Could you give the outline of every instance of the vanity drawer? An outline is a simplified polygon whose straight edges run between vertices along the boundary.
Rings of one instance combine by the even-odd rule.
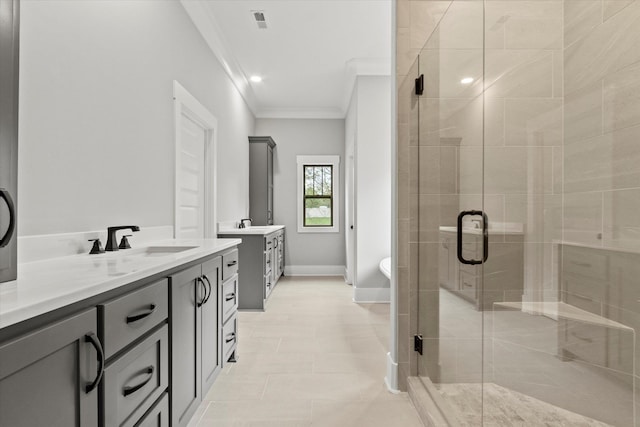
[[[168,394],[166,391],[163,396],[160,400],[143,418],[140,423],[135,425],[135,427],[169,427],[169,399]]]
[[[589,363],[601,366],[606,366],[607,334],[607,328],[578,321],[567,320],[565,324],[565,341],[562,346],[565,352],[569,352],[572,356]]]
[[[223,325],[222,341],[223,366],[229,359],[229,358],[235,349],[237,344],[237,314],[235,314]]]
[[[115,300],[99,306],[103,328],[102,342],[104,347],[105,357],[107,359],[157,325],[168,317],[168,283],[167,278],[139,290],[125,295]]]
[[[168,324],[163,327],[141,342],[134,348],[117,359],[105,369],[102,384],[104,400],[104,426],[134,426],[138,421],[167,389],[168,385]]]
[[[238,250],[236,249],[226,253],[222,255],[223,266],[222,269],[222,281],[226,280],[236,274],[238,270]]]
[[[563,246],[562,257],[562,269],[563,273],[570,273],[577,274],[595,279],[608,279],[608,257],[591,249],[566,246]]]
[[[597,309],[600,310],[599,303],[601,302],[605,302],[605,297],[608,284],[600,280],[594,280],[586,277],[574,275],[565,274],[562,282],[564,291],[569,299],[578,300],[582,300],[582,304],[585,304],[585,299],[598,304]],[[593,310],[589,307],[582,307],[580,303],[577,304],[571,303],[589,311]]]
[[[238,274],[233,277],[225,282],[222,286],[222,317],[223,323],[234,313],[237,311],[238,303]]]

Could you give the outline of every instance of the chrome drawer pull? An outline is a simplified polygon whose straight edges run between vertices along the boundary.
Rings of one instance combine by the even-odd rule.
[[[126,322],[127,324],[136,322],[145,318],[149,316],[154,312],[156,308],[156,304],[150,304],[149,307],[148,311],[139,314],[127,316],[126,318]]]
[[[582,341],[584,341],[588,343],[593,343],[593,339],[580,336],[577,333],[573,332],[572,331],[571,335],[578,339]]]
[[[590,263],[586,263],[574,261],[569,261],[573,264],[577,266],[588,268],[592,267]]]
[[[154,370],[154,366],[148,366],[150,367],[144,369],[141,373],[144,373],[149,375],[149,377],[141,383],[134,386],[127,386],[123,388],[123,395],[126,396],[130,395],[141,389],[143,387],[148,383],[150,382],[153,377]]]
[[[234,299],[235,299],[236,296],[235,293],[230,293],[232,294],[227,294],[225,299],[226,301],[230,301]]]
[[[231,332],[233,333],[228,334],[226,339],[225,340],[226,343],[229,343],[235,340],[235,332]],[[230,335],[230,339],[229,337]]]

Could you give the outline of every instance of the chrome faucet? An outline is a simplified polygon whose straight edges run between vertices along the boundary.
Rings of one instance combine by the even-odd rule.
[[[120,226],[108,227],[107,232],[108,239],[105,248],[106,251],[118,251],[119,249],[116,236],[116,231],[124,229],[129,229],[135,232],[140,231],[140,227],[133,225],[135,226]]]
[[[244,221],[252,221],[252,219],[250,218],[244,218],[246,219],[241,219],[238,228],[242,229],[246,228]]]

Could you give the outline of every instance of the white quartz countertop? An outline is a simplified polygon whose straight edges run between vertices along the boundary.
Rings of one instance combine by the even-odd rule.
[[[172,239],[154,242],[148,246],[155,248],[170,248],[183,247],[188,249],[177,252],[168,252],[144,254],[146,247],[123,250],[94,255],[84,254],[68,256],[18,265],[18,280],[0,284],[0,329],[103,293],[145,278],[233,247],[241,243],[241,239]]]
[[[218,232],[219,235],[267,235],[274,232],[285,228],[285,225],[273,225],[269,226],[252,226],[240,229],[241,228],[232,228],[220,229]]]

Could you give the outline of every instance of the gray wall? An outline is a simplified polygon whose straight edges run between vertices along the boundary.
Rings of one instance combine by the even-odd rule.
[[[277,145],[274,158],[274,223],[286,225],[286,250],[285,261],[287,266],[295,271],[311,272],[315,271],[321,273],[330,270],[321,268],[311,269],[299,269],[300,266],[325,266],[342,267],[341,275],[344,271],[345,260],[344,207],[344,154],[345,122],[341,119],[256,119],[256,135],[267,135],[272,137]],[[341,160],[340,167],[340,186],[341,190],[340,211],[340,233],[297,233],[297,175],[296,155],[339,155]]]
[[[19,235],[29,235],[102,229],[111,224],[134,223],[143,226],[173,225],[174,181],[174,131],[172,81],[176,79],[218,118],[218,221],[237,220],[248,213],[248,135],[252,134],[256,120],[178,1],[22,1],[21,35],[19,191],[20,211]]]

